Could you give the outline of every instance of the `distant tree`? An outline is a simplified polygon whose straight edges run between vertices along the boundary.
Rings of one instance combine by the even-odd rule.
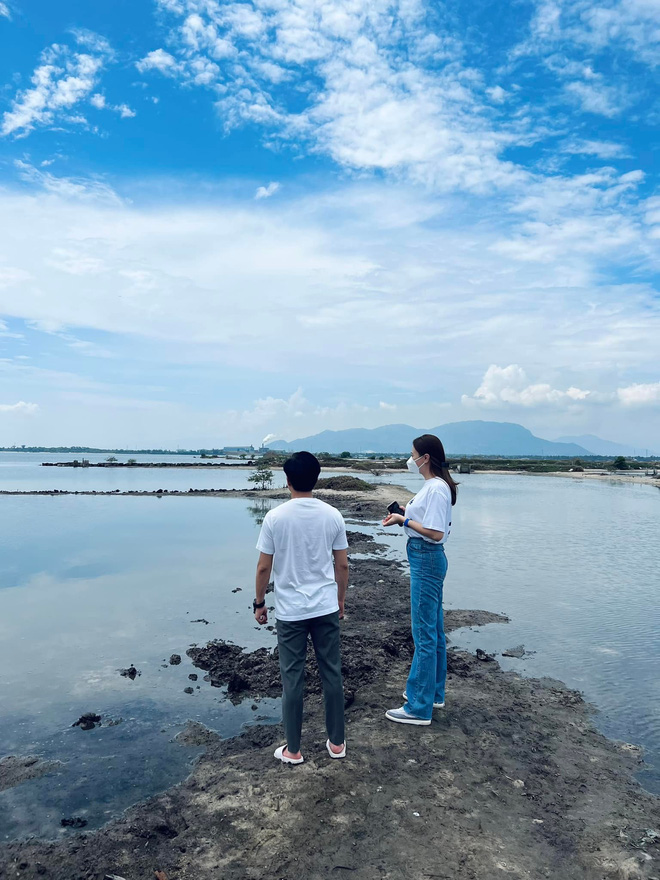
[[[264,490],[271,488],[273,479],[273,473],[270,469],[267,461],[266,463],[263,459],[258,462],[255,469],[248,478],[248,481],[255,484],[257,488]]]
[[[340,458],[344,459],[348,459],[351,457],[351,453],[348,451],[344,451],[340,454]]]
[[[133,458],[129,458],[127,461],[128,466],[129,465],[133,465],[137,464],[137,460]]]
[[[115,463],[119,460],[114,456],[110,456],[106,458],[106,462],[111,463]]]
[[[624,456],[618,456],[613,459],[612,465],[612,469],[617,470],[623,470],[628,469],[628,464]]]

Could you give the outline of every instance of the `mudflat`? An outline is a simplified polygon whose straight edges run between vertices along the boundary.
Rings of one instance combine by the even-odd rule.
[[[607,740],[592,727],[592,711],[579,694],[552,680],[530,680],[502,670],[495,659],[450,648],[447,708],[435,711],[431,727],[418,728],[387,722],[384,710],[399,705],[412,652],[406,568],[383,555],[368,535],[351,533],[352,564],[343,639],[347,726],[347,758],[333,761],[326,752],[322,698],[313,662],[309,667],[302,748],[305,763],[286,767],[273,759],[273,749],[282,743],[280,727],[254,726],[235,739],[223,741],[200,725],[189,725],[184,738],[207,748],[189,777],[177,787],[136,806],[97,832],[72,835],[59,842],[23,841],[0,847],[0,877],[57,880],[102,880],[108,875],[131,880],[154,878],[208,880],[311,880],[342,877],[370,880],[549,878],[590,880],[660,878],[660,800],[642,790],[632,777],[642,758],[636,747]],[[232,699],[254,699],[279,692],[276,658],[270,650],[247,653],[225,642],[214,641],[188,652],[208,684],[227,685]],[[448,610],[446,631],[506,619],[488,612]],[[369,516],[382,500],[346,494],[340,504],[353,520]]]

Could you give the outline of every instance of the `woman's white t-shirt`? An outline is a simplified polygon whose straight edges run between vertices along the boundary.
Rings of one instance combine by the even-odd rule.
[[[303,620],[332,613],[338,610],[338,594],[334,571],[333,550],[348,549],[348,544],[344,520],[338,510],[317,498],[295,498],[269,511],[264,518],[257,545],[259,551],[273,556],[273,575],[276,619],[286,621]]]
[[[419,492],[407,504],[405,510],[405,516],[420,524],[425,528],[440,531],[444,533],[442,540],[437,541],[421,535],[412,529],[405,527],[404,531],[407,537],[414,538],[420,538],[432,544],[445,544],[450,533],[452,516],[451,491],[447,483],[438,476],[425,481]]]

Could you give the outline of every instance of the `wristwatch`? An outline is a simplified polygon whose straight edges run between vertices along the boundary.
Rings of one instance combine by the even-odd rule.
[[[266,604],[265,598],[262,602],[258,603],[255,598],[253,601],[253,611],[255,612],[259,609],[264,607]]]

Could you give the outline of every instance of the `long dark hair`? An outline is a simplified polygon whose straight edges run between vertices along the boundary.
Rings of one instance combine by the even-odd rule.
[[[446,459],[443,444],[437,436],[430,434],[424,434],[413,440],[413,446],[420,456],[428,453],[430,457],[430,468],[432,473],[446,482],[450,489],[451,493],[452,505],[456,505],[457,495],[457,484],[451,476]]]

